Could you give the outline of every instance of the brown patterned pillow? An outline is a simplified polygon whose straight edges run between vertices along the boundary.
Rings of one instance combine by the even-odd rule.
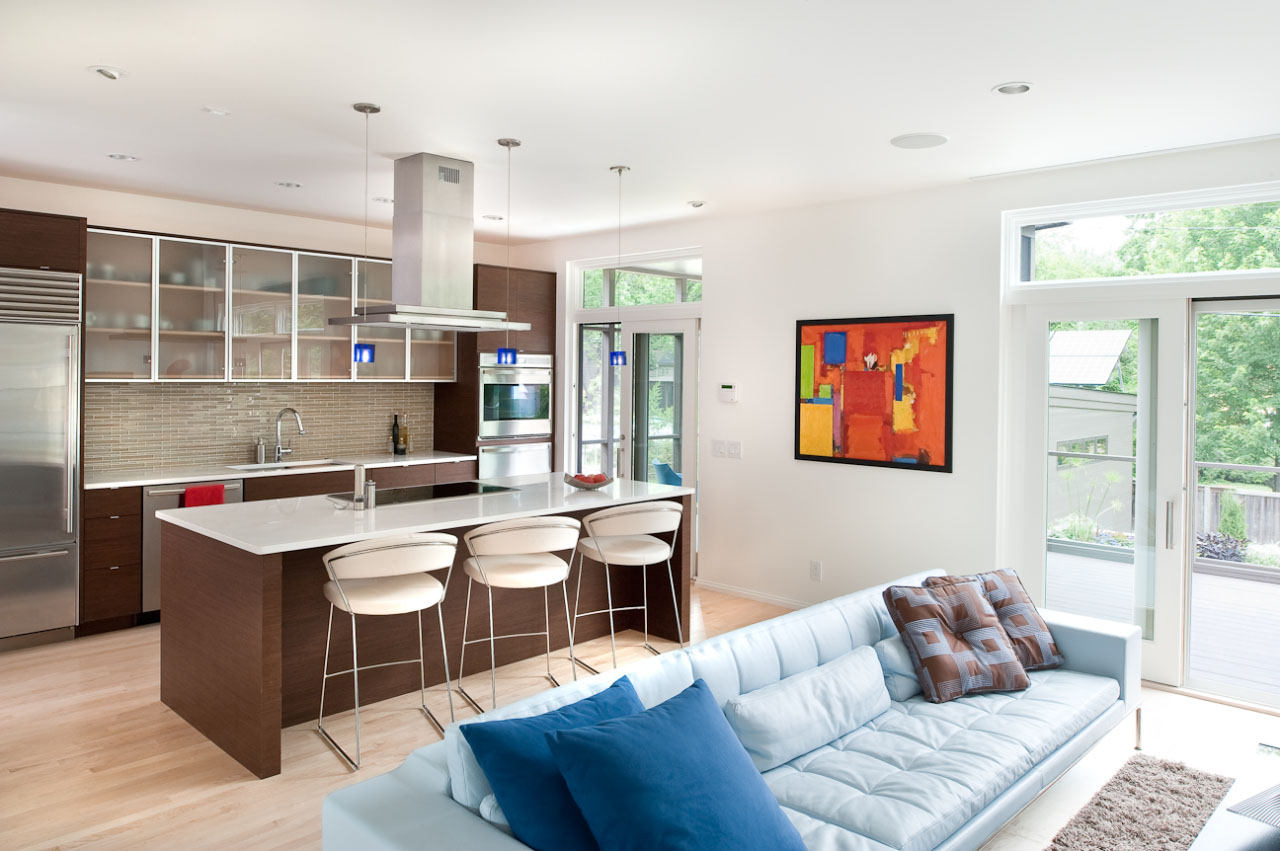
[[[1029,681],[994,611],[977,586],[970,582],[936,587],[890,586],[882,593],[890,614],[911,656],[925,699],[933,703],[943,703],[966,694],[1025,689]]]
[[[1058,648],[1049,629],[1030,598],[1016,573],[1011,570],[998,570],[970,576],[936,576],[925,579],[926,588],[963,583],[975,583],[996,612],[1002,627],[1008,636],[1021,663],[1026,671],[1044,670],[1061,666],[1065,661]]]

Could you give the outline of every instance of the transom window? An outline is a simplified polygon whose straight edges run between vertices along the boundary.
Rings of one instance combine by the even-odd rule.
[[[659,274],[647,269],[622,267],[589,269],[583,272],[582,308],[626,307],[688,303],[702,301],[702,281],[700,276]]]

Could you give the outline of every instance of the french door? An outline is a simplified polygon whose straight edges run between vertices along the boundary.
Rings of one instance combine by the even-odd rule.
[[[1149,302],[1036,305],[1026,307],[1025,387],[1027,444],[1024,503],[1028,508],[1020,550],[1028,563],[1040,567],[1045,606],[1135,624],[1143,630],[1143,678],[1174,685],[1182,683],[1184,634],[1186,429],[1188,306],[1184,299]]]
[[[648,481],[692,483],[696,479],[698,330],[696,319],[670,319],[579,325],[578,437],[577,458],[579,470]],[[626,352],[626,366],[611,364],[610,355],[616,351]]]

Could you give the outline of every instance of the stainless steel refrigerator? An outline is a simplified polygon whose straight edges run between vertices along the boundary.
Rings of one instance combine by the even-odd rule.
[[[62,273],[0,268],[0,639],[54,630],[66,631],[77,623],[80,466],[80,275]]]

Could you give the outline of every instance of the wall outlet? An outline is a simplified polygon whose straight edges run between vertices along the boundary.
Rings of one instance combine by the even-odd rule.
[[[818,582],[822,581],[823,565],[822,561],[811,560],[809,564],[809,575],[811,580]]]
[[[729,458],[736,459],[742,459],[742,445],[740,441],[727,441],[727,453]]]

